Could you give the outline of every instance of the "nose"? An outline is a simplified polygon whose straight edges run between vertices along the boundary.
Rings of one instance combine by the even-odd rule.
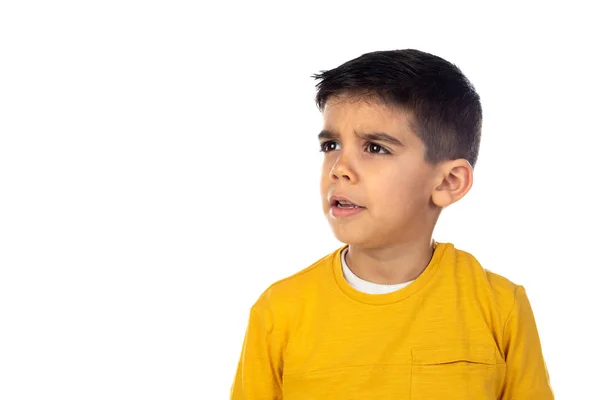
[[[353,183],[357,180],[357,175],[346,158],[340,154],[334,165],[332,167],[329,176],[331,181],[344,180]]]

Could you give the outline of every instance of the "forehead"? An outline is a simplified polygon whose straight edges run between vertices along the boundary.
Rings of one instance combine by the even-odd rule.
[[[385,132],[391,135],[404,138],[409,135],[414,135],[411,123],[411,117],[408,112],[397,107],[393,107],[385,104],[377,99],[369,98],[362,98],[350,97],[346,95],[328,99],[323,110],[324,129],[337,131],[342,135],[347,132],[360,131],[378,131]]]

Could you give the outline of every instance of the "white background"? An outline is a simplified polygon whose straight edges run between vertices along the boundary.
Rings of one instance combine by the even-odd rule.
[[[484,109],[483,139],[472,192],[442,215],[435,237],[475,254],[485,267],[525,286],[533,306],[556,398],[592,398],[597,391],[600,328],[598,324],[598,206],[598,29],[592,7],[579,2],[481,5],[419,2],[252,2],[205,5],[200,2],[155,1],[51,2],[5,1],[0,7],[0,399],[226,399],[234,376],[250,306],[268,285],[307,266],[339,246],[321,213],[318,186],[321,156],[316,138],[322,119],[313,101],[315,90],[311,75],[373,50],[415,48],[436,54],[458,65],[477,87]]]

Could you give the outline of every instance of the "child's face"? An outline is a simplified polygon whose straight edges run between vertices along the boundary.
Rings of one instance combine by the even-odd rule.
[[[423,235],[430,234],[437,217],[435,206],[430,199],[435,185],[436,167],[425,161],[425,145],[411,130],[405,114],[374,101],[367,102],[341,97],[328,100],[323,112],[324,127],[319,140],[325,152],[321,180],[321,192],[323,209],[337,239],[341,242],[367,248],[381,247],[418,239]],[[361,208],[339,208],[331,198],[336,195],[345,196]],[[376,139],[366,135],[384,133],[392,137],[392,142]]]

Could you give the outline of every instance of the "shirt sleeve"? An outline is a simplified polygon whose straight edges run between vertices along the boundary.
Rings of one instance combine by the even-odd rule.
[[[254,306],[251,310],[242,350],[234,382],[231,388],[231,400],[278,400],[282,399],[281,385],[282,381],[280,368],[281,362],[277,359],[266,315]]]
[[[542,352],[539,336],[532,309],[524,288],[519,285],[515,292],[515,300],[506,322],[503,338],[503,343],[506,366],[506,372],[504,386],[500,400],[554,400],[554,395],[550,383],[549,376]]]

